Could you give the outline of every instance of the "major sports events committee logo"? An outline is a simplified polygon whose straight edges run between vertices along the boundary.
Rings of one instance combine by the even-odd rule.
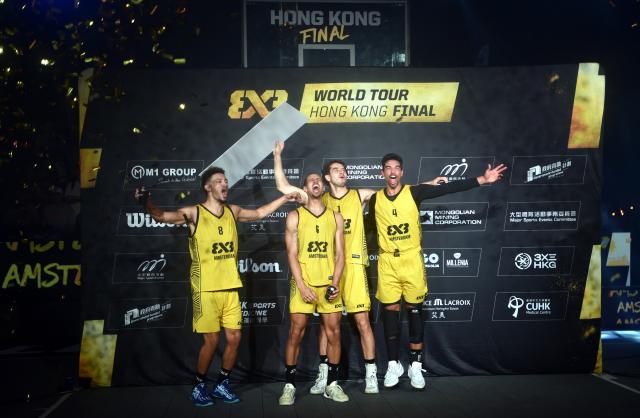
[[[229,99],[230,104],[228,111],[228,115],[230,119],[251,119],[257,113],[261,118],[265,118],[268,114],[282,103],[287,101],[288,95],[286,90],[275,90],[266,90],[259,94],[254,90],[236,90],[232,92]]]

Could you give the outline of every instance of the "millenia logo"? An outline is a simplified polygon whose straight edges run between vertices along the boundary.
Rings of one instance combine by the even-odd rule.
[[[230,106],[228,110],[228,116],[232,119],[251,119],[257,111],[261,118],[265,118],[268,114],[282,103],[287,101],[288,95],[287,90],[265,90],[260,96],[255,90],[234,90],[230,96]]]
[[[156,221],[148,214],[140,212],[134,213],[126,213],[127,222],[127,226],[131,228],[141,228],[145,227],[149,228],[166,227],[174,227],[178,226],[187,227],[186,223],[182,225],[177,225],[158,222]]]

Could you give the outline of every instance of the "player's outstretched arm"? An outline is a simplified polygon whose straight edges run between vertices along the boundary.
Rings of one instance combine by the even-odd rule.
[[[196,210],[195,206],[185,207],[179,209],[175,211],[164,211],[156,206],[152,201],[150,192],[143,187],[135,189],[134,196],[143,207],[148,214],[157,222],[168,223],[177,225],[181,225],[187,223],[192,224],[195,222],[196,214]]]
[[[302,204],[305,204],[308,200],[307,194],[301,189],[290,184],[284,172],[281,155],[284,148],[284,142],[277,140],[275,143],[273,152],[274,160],[274,173],[277,189],[283,194],[295,192],[299,193],[302,197]]]
[[[287,255],[291,273],[299,290],[303,300],[309,303],[317,300],[316,294],[307,287],[303,280],[301,267],[298,258],[298,239],[297,235],[298,229],[298,212],[294,210],[288,213],[286,220],[285,241],[287,251]]]
[[[286,203],[295,201],[300,202],[301,198],[298,192],[296,192],[285,194],[274,200],[256,209],[248,209],[235,205],[229,205],[236,219],[240,222],[247,222],[261,219],[269,215]]]
[[[500,164],[493,169],[489,163],[488,166],[483,175],[477,177],[477,180],[480,185],[493,183],[501,180],[503,176],[503,172],[507,170],[507,166],[503,164]]]

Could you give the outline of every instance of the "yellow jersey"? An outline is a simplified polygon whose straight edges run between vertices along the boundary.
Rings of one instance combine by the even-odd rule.
[[[369,265],[369,261],[365,236],[362,203],[358,191],[354,189],[349,189],[347,193],[340,198],[334,197],[329,192],[325,192],[322,197],[323,202],[327,208],[335,212],[341,213],[344,220],[345,258],[346,263]]]
[[[190,272],[192,291],[214,291],[238,288],[243,287],[237,268],[237,254],[238,238],[235,219],[230,207],[226,205],[223,206],[223,213],[218,217],[202,205],[197,205],[198,215],[194,233],[189,239],[189,249],[192,261]]]
[[[375,218],[377,229],[378,242],[380,249],[380,253],[407,253],[415,251],[421,251],[421,228],[418,208],[409,188],[411,187],[405,185],[394,200],[389,199],[384,192],[384,189],[376,192],[375,207]]]
[[[304,207],[297,208],[298,216],[298,229],[297,233],[298,255],[298,260],[301,265],[305,265],[303,271],[311,272],[309,277],[303,277],[303,280],[311,286],[326,286],[331,284],[334,270],[336,222],[334,211],[326,208],[321,215],[317,216]]]

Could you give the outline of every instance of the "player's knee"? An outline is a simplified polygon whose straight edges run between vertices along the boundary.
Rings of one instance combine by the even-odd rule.
[[[289,334],[291,340],[297,342],[301,341],[304,335],[304,328],[292,325],[290,329]]]
[[[399,325],[399,312],[394,310],[390,310],[384,309],[382,314],[383,324],[384,331],[387,338],[397,338],[400,330]]]
[[[361,334],[366,333],[368,333],[371,329],[370,323],[369,320],[368,315],[356,315],[354,319],[355,319],[356,325],[358,329]]]
[[[424,330],[421,305],[416,306],[407,306],[408,317],[409,327],[409,337],[410,343],[417,344],[423,344]]]
[[[234,330],[231,332],[227,332],[226,336],[227,344],[232,347],[238,347],[240,343],[241,338],[241,334],[240,330]]]

